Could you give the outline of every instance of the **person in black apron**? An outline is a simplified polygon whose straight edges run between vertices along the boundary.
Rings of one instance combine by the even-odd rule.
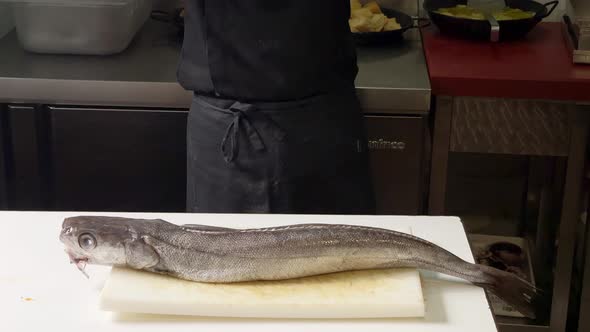
[[[373,214],[375,206],[371,181],[363,116],[355,91],[354,81],[357,73],[355,50],[348,24],[350,13],[349,2],[341,0],[186,0],[184,41],[178,71],[178,81],[186,89],[194,92],[187,128],[187,211],[192,212],[217,213],[288,213]]]

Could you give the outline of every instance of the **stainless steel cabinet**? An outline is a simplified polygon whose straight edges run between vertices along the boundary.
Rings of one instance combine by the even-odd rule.
[[[33,210],[47,207],[49,194],[46,183],[47,177],[46,170],[47,151],[42,149],[45,138],[46,129],[43,119],[44,114],[39,107],[32,105],[8,105],[6,113],[7,135],[6,139],[7,143],[6,152],[7,150],[6,165],[8,175],[7,186],[7,204],[9,209],[20,210]]]
[[[5,125],[8,131],[5,150],[8,162],[3,172],[7,174],[7,204],[8,209],[31,210],[116,211],[152,211],[181,212],[185,210],[187,109],[155,109],[57,106],[53,105],[10,105],[5,108]],[[400,214],[413,215],[422,213],[425,166],[425,137],[426,119],[420,116],[366,115],[366,123],[368,128],[370,153],[379,214]]]
[[[366,119],[374,187],[377,201],[377,214],[415,215],[423,213],[425,178],[426,122],[425,117],[415,116],[367,115]]]
[[[187,111],[178,110],[62,107],[48,106],[47,109],[50,132],[48,143],[51,157],[50,162],[51,168],[50,181],[52,207],[61,210],[168,211],[183,211],[185,206],[185,189],[186,149],[185,136]]]

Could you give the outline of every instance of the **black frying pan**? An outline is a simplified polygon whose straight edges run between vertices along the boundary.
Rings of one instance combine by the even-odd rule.
[[[432,22],[444,33],[461,37],[480,40],[491,40],[492,32],[491,24],[486,20],[475,20],[453,17],[440,14],[435,11],[441,8],[445,8],[468,4],[468,0],[424,0],[424,9],[427,11]],[[518,39],[523,37],[531,31],[536,25],[553,12],[559,3],[559,1],[552,1],[543,5],[537,2],[529,0],[504,0],[508,7],[534,12],[535,16],[531,18],[502,21],[498,21],[499,27],[499,40],[504,41]]]
[[[379,32],[356,32],[352,34],[357,45],[380,45],[394,43],[403,41],[404,39],[403,35],[408,29],[421,27],[414,23],[417,20],[406,14],[392,9],[382,8],[383,14],[389,18],[395,18],[402,28],[398,30]]]

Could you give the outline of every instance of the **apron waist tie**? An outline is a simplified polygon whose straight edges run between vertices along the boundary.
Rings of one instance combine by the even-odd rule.
[[[272,125],[277,138],[282,139],[285,135],[282,129],[275,124],[271,119],[259,112],[255,112],[255,106],[253,105],[239,102],[236,102],[229,107],[229,110],[221,110],[225,112],[231,112],[233,118],[231,122],[228,126],[221,144],[221,151],[226,162],[230,163],[234,161],[239,152],[239,134],[241,129],[244,130],[248,141],[253,146],[256,151],[263,151],[266,147],[259,132],[250,120],[256,117],[265,117],[267,121],[266,122]]]

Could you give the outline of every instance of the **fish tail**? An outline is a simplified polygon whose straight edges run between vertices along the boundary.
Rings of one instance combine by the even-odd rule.
[[[489,291],[509,304],[526,317],[535,319],[535,310],[541,303],[542,295],[542,291],[538,289],[526,280],[522,279],[514,274],[484,265],[476,264],[483,276],[482,281],[475,282],[473,283]]]

